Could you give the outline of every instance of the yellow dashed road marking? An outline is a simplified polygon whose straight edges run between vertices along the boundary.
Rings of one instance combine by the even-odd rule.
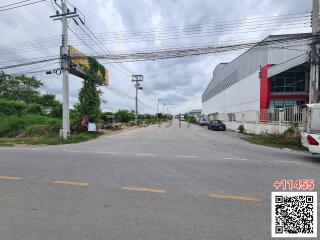
[[[213,194],[209,194],[208,197],[211,198],[217,199],[232,200],[249,201],[261,202],[261,199],[259,199],[255,197],[243,196],[227,195]]]
[[[22,180],[23,178],[22,177],[8,176],[0,176],[0,180]]]
[[[57,180],[52,182],[55,184],[66,185],[82,186],[88,186],[89,184],[84,182],[70,181]]]
[[[160,193],[166,193],[166,190],[164,189],[159,189],[145,188],[129,187],[122,187],[122,190],[129,191],[147,192]]]

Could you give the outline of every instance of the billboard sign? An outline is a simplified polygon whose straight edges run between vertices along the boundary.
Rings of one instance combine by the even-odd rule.
[[[101,82],[101,84],[109,85],[108,72],[106,68],[102,65],[95,59],[90,57],[88,57],[83,53],[75,48],[71,46],[69,46],[68,53],[69,59],[70,57],[69,68],[69,72],[72,74],[81,78],[83,78],[87,75],[89,71],[94,72]]]

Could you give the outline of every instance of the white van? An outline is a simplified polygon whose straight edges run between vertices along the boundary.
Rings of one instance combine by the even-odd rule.
[[[306,106],[303,112],[303,128],[301,132],[301,141],[302,145],[308,149],[311,153],[316,154],[320,154],[320,103],[315,103],[317,104],[306,104]]]

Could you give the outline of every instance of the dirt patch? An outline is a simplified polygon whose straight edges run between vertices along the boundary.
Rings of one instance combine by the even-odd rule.
[[[144,127],[140,125],[136,126],[137,125],[133,126],[128,126],[124,124],[123,124],[120,129],[113,129],[115,130],[109,129],[101,129],[98,131],[104,134],[102,135],[114,135],[125,132],[141,128],[142,128]]]

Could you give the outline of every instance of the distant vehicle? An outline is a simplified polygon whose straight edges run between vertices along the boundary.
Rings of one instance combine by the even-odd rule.
[[[208,125],[208,129],[212,130],[216,130],[225,131],[226,129],[226,125],[220,120],[214,120],[210,121]]]
[[[104,117],[103,122],[101,125],[101,128],[104,129],[120,129],[122,124],[118,122],[115,121],[115,117],[111,115],[108,115]]]
[[[181,121],[185,121],[184,115],[180,115],[180,119]]]
[[[303,129],[301,132],[301,141],[302,145],[308,149],[312,154],[320,154],[320,103],[316,103],[318,104],[306,104],[305,108],[303,110]]]
[[[201,119],[198,121],[198,125],[201,126],[208,126],[209,124],[209,120],[205,119]]]

